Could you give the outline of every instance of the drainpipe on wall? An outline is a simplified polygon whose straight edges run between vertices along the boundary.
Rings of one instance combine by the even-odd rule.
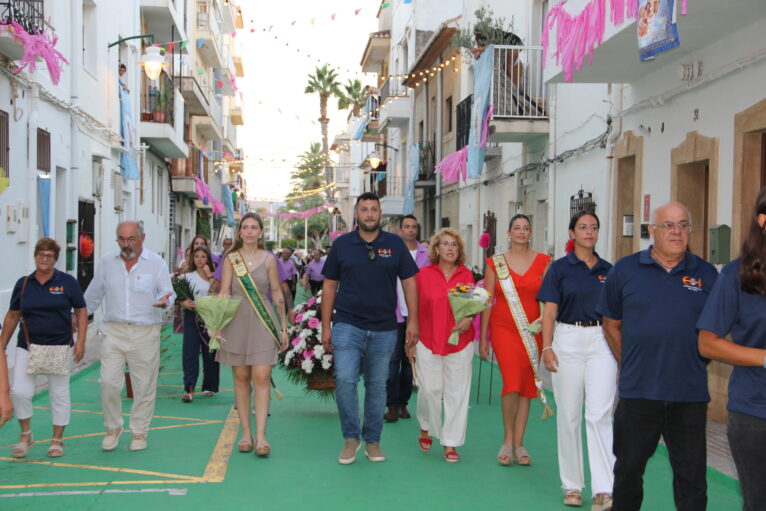
[[[607,139],[606,156],[607,166],[605,195],[609,206],[607,226],[607,246],[611,248],[607,252],[613,254],[616,247],[615,231],[613,219],[617,207],[613,192],[614,176],[617,164],[614,159],[614,148],[616,141],[622,136],[622,118],[623,94],[624,84],[612,84],[610,116],[612,121],[611,127],[612,129]]]
[[[36,132],[38,125],[38,113],[40,93],[40,85],[36,82],[32,82],[30,91],[29,108],[29,113],[27,127],[27,157],[29,170],[27,180],[27,204],[28,208],[27,229],[27,261],[33,261],[34,247],[37,240],[42,234],[37,229],[37,184],[38,174],[37,167]]]
[[[76,116],[73,109],[69,109],[70,131],[70,171],[67,176],[67,205],[66,209],[68,216],[77,219],[79,228],[79,209],[77,203],[72,214],[71,201],[76,199],[79,195],[80,190],[79,171],[80,142]],[[79,95],[80,71],[82,64],[82,30],[71,30],[70,39],[70,50],[69,54],[70,62],[70,102],[74,108],[79,105]],[[82,27],[82,5],[78,2],[72,2],[70,9],[70,27]],[[100,245],[100,236],[94,236],[96,240],[96,257],[101,254]],[[79,248],[77,229],[75,229],[75,245]],[[76,273],[76,260],[75,262],[75,275]]]
[[[429,82],[424,82],[423,103],[423,121],[424,127],[423,131],[424,143],[429,141]],[[425,188],[423,198],[423,222],[424,230],[427,234],[432,226],[428,224],[429,216],[429,210],[430,196],[431,194],[429,188]]]
[[[549,253],[556,254],[556,205],[557,201],[556,192],[556,163],[551,163],[548,169],[548,202],[547,207],[548,211],[547,226],[549,240],[552,250],[549,249]],[[549,84],[549,91],[548,107],[549,115],[549,130],[548,153],[550,159],[556,155],[556,118],[557,114],[556,107],[556,96],[557,88],[555,84]]]
[[[443,73],[439,72],[437,76],[436,105],[435,131],[436,137],[435,158],[435,163],[440,162],[442,158],[443,132],[442,128],[443,124],[442,116],[443,116],[442,98],[443,88]],[[441,229],[442,208],[441,197],[441,173],[435,176],[435,231]]]

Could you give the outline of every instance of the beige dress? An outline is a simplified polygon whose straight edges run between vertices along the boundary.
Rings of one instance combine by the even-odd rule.
[[[258,316],[246,295],[237,277],[233,273],[231,285],[231,296],[241,297],[242,301],[235,316],[227,326],[222,330],[222,334],[226,341],[221,343],[221,348],[216,353],[216,361],[229,366],[276,365],[278,352],[276,342]],[[280,325],[274,316],[272,304],[266,296],[270,285],[265,261],[250,272],[261,297],[273,320],[275,325]]]

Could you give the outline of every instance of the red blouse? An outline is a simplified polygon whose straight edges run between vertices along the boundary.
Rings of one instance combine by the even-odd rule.
[[[455,325],[455,321],[448,298],[448,290],[459,284],[475,284],[473,273],[465,266],[460,264],[448,283],[438,263],[421,268],[416,278],[419,302],[419,327],[420,341],[435,355],[447,355],[461,351],[469,345],[474,338],[474,330],[472,325],[467,331],[460,335],[458,345],[449,345],[447,342]]]

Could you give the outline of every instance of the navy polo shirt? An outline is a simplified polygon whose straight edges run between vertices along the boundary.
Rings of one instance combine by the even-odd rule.
[[[697,323],[697,329],[710,331],[722,338],[731,333],[733,343],[748,347],[766,349],[766,296],[744,292],[741,288],[740,272],[740,258],[725,265],[720,275]],[[748,367],[734,366],[730,379],[728,395],[728,410],[766,419],[766,370],[762,367]]]
[[[73,309],[86,308],[86,304],[80,286],[73,276],[55,269],[52,277],[43,284],[38,283],[34,272],[29,275],[22,302],[21,293],[24,277],[18,280],[13,290],[10,303],[9,310],[14,311],[21,311],[29,332],[30,339],[34,344],[51,345],[64,345],[69,344],[72,337],[71,330],[72,325],[71,316]],[[16,345],[27,350],[27,341],[22,328],[20,326]]]
[[[558,306],[557,321],[572,323],[583,321],[600,321],[603,317],[595,310],[608,273],[612,267],[610,263],[598,257],[596,264],[591,268],[577,257],[574,251],[552,263],[544,279],[537,296],[537,301],[556,303]]]
[[[397,298],[396,283],[397,277],[404,281],[418,273],[418,268],[403,241],[398,235],[381,231],[376,239],[370,244],[375,254],[375,260],[369,260],[369,249],[356,230],[336,239],[323,267],[322,274],[328,279],[340,281],[336,297],[334,318],[335,323],[347,323],[364,330],[375,331],[393,330],[397,328],[396,315]]]
[[[634,398],[678,402],[709,402],[705,362],[698,352],[696,326],[697,321],[716,280],[717,272],[711,264],[690,253],[671,271],[667,271],[652,258],[650,248],[619,259],[608,275],[596,311],[606,317],[621,321],[622,342],[619,392],[620,398]]]

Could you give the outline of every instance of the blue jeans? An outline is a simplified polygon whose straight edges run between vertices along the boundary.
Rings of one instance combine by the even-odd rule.
[[[332,342],[335,372],[335,391],[343,438],[363,439],[367,443],[379,443],[383,425],[383,418],[386,402],[386,384],[389,368],[389,362],[397,341],[397,331],[367,331],[346,323],[336,323],[332,330]],[[358,383],[361,369],[364,374],[365,393],[364,408],[364,425],[361,429],[359,418]]]
[[[763,483],[763,475],[766,470],[766,419],[761,418],[746,414],[729,411],[728,438],[739,478],[744,503],[743,511],[758,511],[766,508],[766,487]]]
[[[406,321],[398,325],[398,337],[396,346],[390,360],[389,369],[389,374],[387,384],[387,406],[398,408],[407,406],[413,390],[413,377],[412,368],[405,352],[406,330]]]

